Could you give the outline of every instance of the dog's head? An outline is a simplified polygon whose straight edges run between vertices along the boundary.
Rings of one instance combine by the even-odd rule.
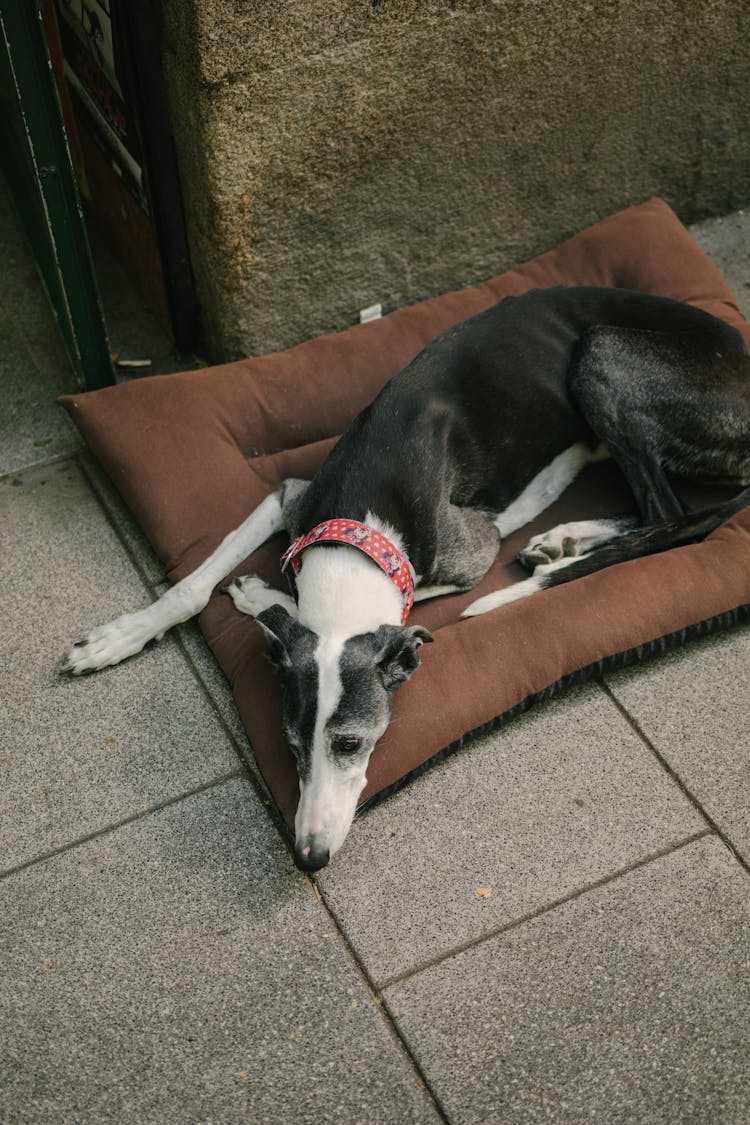
[[[382,625],[374,631],[351,637],[321,636],[301,624],[278,604],[260,613],[256,619],[266,636],[267,654],[278,673],[282,688],[282,720],[285,737],[296,759],[300,796],[295,822],[295,861],[300,868],[313,871],[324,867],[343,842],[351,824],[366,778],[367,765],[373,748],[388,726],[394,693],[419,665],[419,647],[433,638],[426,628]]]

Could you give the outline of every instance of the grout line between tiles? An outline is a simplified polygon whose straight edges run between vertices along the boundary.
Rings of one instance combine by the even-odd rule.
[[[76,464],[79,448],[72,448],[66,451],[62,451],[53,456],[5,471],[0,471],[0,483],[17,478],[29,473],[50,468],[68,461]]]
[[[236,769],[139,811],[129,816],[86,834],[58,847],[50,849],[28,860],[0,871],[0,879],[4,879],[57,856],[65,854],[88,842],[111,834],[123,827],[142,820],[155,813],[175,805],[184,800],[219,787],[233,780],[245,778],[244,771]]]
[[[314,894],[333,927],[354,967],[359,974],[375,1005],[380,1009],[389,1032],[415,1073],[419,1085],[429,1097],[435,1111],[443,1122],[450,1123],[450,1119],[423,1068],[416,1058],[400,1029],[387,1001],[382,994],[382,987],[377,986],[318,885],[317,881],[310,873],[306,877],[310,884]]]
[[[381,992],[403,982],[454,957],[477,947],[507,932],[554,911],[563,906],[578,899],[591,892],[602,888],[650,864],[676,852],[704,838],[715,834],[706,828],[683,839],[675,844],[650,854],[645,857],[581,887],[524,915],[483,933],[472,940],[452,948],[388,979],[379,986]]]
[[[744,870],[750,874],[750,864],[737,850],[729,838],[703,806],[696,796],[648,736],[634,717],[621,702],[606,682],[599,676],[598,681],[604,693],[658,762],[662,768],[703,819],[712,833],[716,834]]]

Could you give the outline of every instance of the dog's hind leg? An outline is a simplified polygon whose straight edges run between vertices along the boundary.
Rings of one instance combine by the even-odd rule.
[[[571,559],[584,555],[620,536],[638,524],[637,518],[629,516],[572,522],[559,525],[542,534],[532,537],[526,547],[520,551],[517,557],[519,562],[532,572],[539,565],[546,565],[564,558]]]
[[[108,624],[95,628],[81,641],[70,648],[62,671],[76,675],[113,665],[138,652],[151,640],[160,639],[168,629],[193,617],[205,607],[215,586],[245,558],[259,547],[271,536],[284,528],[285,493],[293,493],[296,500],[302,483],[289,481],[265,498],[239,527],[228,534],[219,546],[194,572],[171,588],[158,600],[146,608],[120,617]]]
[[[740,334],[728,325],[716,321],[690,332],[659,332],[598,326],[585,332],[567,376],[568,391],[590,426],[607,447],[629,483],[645,526],[676,518],[685,512],[666,475],[743,482],[750,455],[748,440],[750,421],[750,356]]]
[[[701,540],[733,515],[750,505],[750,487],[737,496],[713,509],[688,514],[647,527],[638,527],[615,536],[601,546],[577,557],[563,557],[551,563],[538,565],[530,577],[501,590],[495,591],[475,601],[463,612],[462,616],[477,616],[532,595],[542,590],[586,576],[606,567]]]
[[[601,444],[594,449],[580,441],[566,449],[554,458],[551,463],[541,470],[506,509],[494,516],[493,520],[503,539],[527,524],[553,503],[576,478],[585,466],[609,458],[610,454],[605,445]]]

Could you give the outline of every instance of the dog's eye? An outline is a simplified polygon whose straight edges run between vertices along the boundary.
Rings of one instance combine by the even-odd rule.
[[[337,736],[332,739],[332,748],[336,753],[347,754],[351,754],[359,750],[362,744],[362,739],[354,737],[344,736]]]

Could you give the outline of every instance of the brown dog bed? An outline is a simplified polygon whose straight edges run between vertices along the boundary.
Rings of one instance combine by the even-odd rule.
[[[149,378],[61,400],[149,538],[174,582],[185,576],[286,476],[311,476],[347,423],[428,341],[449,326],[508,295],[559,283],[618,286],[681,299],[703,308],[750,334],[727,283],[663,201],[655,199],[606,219],[549,252],[484,283],[393,312],[381,320],[309,341],[285,352],[194,372]],[[514,716],[528,705],[604,668],[636,659],[748,615],[750,599],[750,507],[701,542],[611,568],[480,617],[460,620],[460,612],[471,600],[524,575],[513,558],[531,534],[567,519],[622,513],[633,506],[627,487],[612,465],[590,467],[558,502],[533,524],[509,538],[491,571],[473,592],[417,605],[409,621],[434,631],[436,643],[423,649],[423,668],[397,693],[392,725],[372,755],[363,802],[370,802],[470,738]],[[278,686],[263,653],[261,630],[223,595],[215,593],[199,624],[227,677],[260,767],[287,822],[292,824],[297,798],[295,766],[280,734]],[[286,542],[277,536],[234,573],[256,572],[284,590],[278,559]],[[719,494],[693,491],[691,503],[711,502]],[[107,607],[115,617],[122,607]]]

